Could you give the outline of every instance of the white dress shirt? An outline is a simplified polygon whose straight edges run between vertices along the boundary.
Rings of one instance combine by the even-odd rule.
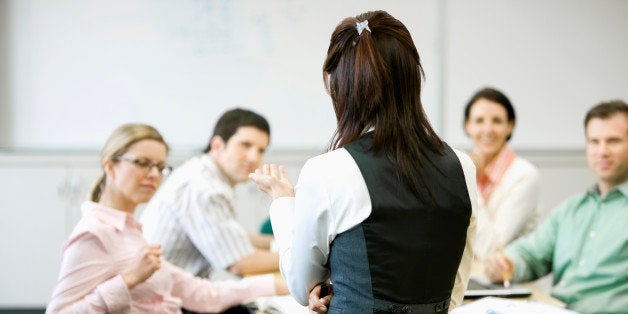
[[[279,198],[272,202],[270,212],[274,233],[280,252],[280,268],[291,293],[299,303],[305,305],[310,291],[315,285],[329,278],[329,270],[325,267],[330,253],[330,245],[336,236],[359,224],[370,216],[372,208],[367,186],[355,161],[345,149],[338,149],[308,160],[302,169],[295,190],[296,196]],[[475,236],[475,222],[477,203],[477,196],[475,168],[470,158],[459,150],[454,150],[461,162],[472,206],[472,213],[465,247],[460,266],[456,275],[450,309],[461,304],[468,280],[470,268],[473,259],[472,242]]]

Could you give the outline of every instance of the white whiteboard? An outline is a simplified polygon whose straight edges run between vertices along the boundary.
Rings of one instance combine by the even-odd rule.
[[[155,125],[175,149],[199,149],[206,145],[217,117],[228,108],[240,106],[260,112],[270,120],[272,132],[272,148],[324,149],[335,128],[335,116],[322,82],[322,66],[332,31],[342,18],[375,9],[384,9],[405,23],[414,37],[423,59],[428,81],[424,96],[428,112],[438,124],[439,62],[436,1],[388,1],[384,4],[372,1],[226,1],[151,1],[147,0],[83,1],[32,1],[10,1],[9,49],[12,57],[8,81],[13,92],[9,104],[13,129],[10,138],[3,139],[9,146],[19,148],[98,149],[115,126],[130,121],[141,121]]]

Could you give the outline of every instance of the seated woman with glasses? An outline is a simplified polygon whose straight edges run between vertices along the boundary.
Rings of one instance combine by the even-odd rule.
[[[162,182],[164,176],[170,173],[171,167],[166,164],[168,146],[155,128],[144,124],[125,124],[116,129],[109,138],[101,154],[104,173],[97,182],[91,194],[91,200],[82,205],[82,217],[64,246],[60,274],[46,313],[68,312],[77,313],[104,313],[108,312],[129,313],[180,313],[182,307],[188,310],[200,312],[220,312],[253,297],[287,293],[285,283],[272,275],[249,277],[237,282],[211,282],[193,276],[162,259],[160,246],[147,244],[142,235],[141,225],[132,217],[137,206],[148,201]]]

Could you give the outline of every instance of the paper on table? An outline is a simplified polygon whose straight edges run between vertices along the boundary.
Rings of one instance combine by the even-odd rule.
[[[488,278],[472,276],[470,280],[464,295],[465,300],[474,299],[491,296],[496,297],[527,297],[532,295],[532,290],[515,284],[508,288],[504,288],[504,286],[500,284],[493,284]]]
[[[537,302],[528,302],[492,297],[487,297],[459,307],[452,311],[451,314],[526,314],[533,313],[556,314],[578,314],[577,312],[571,311],[546,304]]]
[[[261,297],[255,299],[254,303],[260,311],[270,314],[298,314],[302,313],[305,314],[309,314],[308,308],[299,304],[293,297],[289,295],[283,296]]]

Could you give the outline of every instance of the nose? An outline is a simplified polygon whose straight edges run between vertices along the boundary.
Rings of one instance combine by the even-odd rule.
[[[151,166],[148,172],[148,176],[151,177],[160,177],[162,174],[157,165],[151,165]]]
[[[608,153],[609,151],[609,145],[605,142],[601,142],[598,147],[598,149],[599,153],[604,155]]]
[[[482,124],[482,131],[486,133],[491,132],[494,130],[494,124],[491,122],[486,122]]]
[[[261,161],[262,155],[263,154],[259,152],[259,150],[252,148],[254,149],[250,149],[247,154],[247,158],[248,162],[252,163],[256,165],[260,163]]]

